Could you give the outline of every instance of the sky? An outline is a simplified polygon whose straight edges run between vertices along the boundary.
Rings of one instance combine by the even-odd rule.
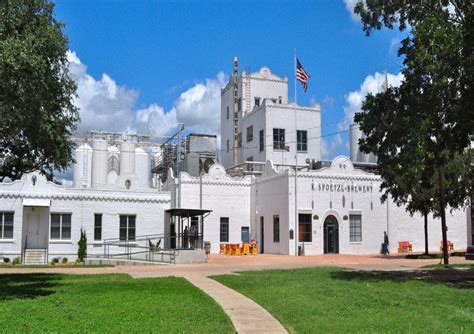
[[[70,73],[78,85],[78,97],[74,100],[81,113],[80,135],[89,130],[132,131],[154,135],[165,135],[174,132],[177,122],[182,122],[190,132],[218,133],[220,128],[220,90],[225,84],[232,69],[233,55],[238,56],[240,68],[253,72],[267,65],[276,75],[289,77],[289,99],[294,100],[294,80],[293,53],[295,48],[300,62],[311,76],[307,93],[298,85],[298,105],[321,104],[322,113],[323,159],[331,159],[338,155],[348,155],[347,133],[331,134],[347,129],[355,112],[359,111],[365,94],[382,90],[383,72],[387,68],[389,85],[399,85],[403,78],[400,72],[402,64],[397,55],[398,45],[403,36],[400,32],[383,29],[366,38],[359,19],[353,12],[354,0],[285,1],[281,0],[265,1],[181,1],[57,0],[55,10],[56,18],[65,23],[64,31],[70,39],[69,51]]]

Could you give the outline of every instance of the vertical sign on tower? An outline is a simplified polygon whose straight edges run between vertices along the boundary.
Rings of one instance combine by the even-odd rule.
[[[233,133],[234,137],[233,144],[233,165],[236,165],[238,162],[238,110],[238,61],[237,56],[234,56],[234,62],[233,85],[234,83],[233,90],[233,100],[234,104],[233,109]]]

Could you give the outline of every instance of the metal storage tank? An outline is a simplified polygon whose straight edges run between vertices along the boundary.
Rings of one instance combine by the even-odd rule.
[[[113,145],[108,147],[108,152],[107,173],[107,183],[113,185],[115,184],[120,171],[120,153],[119,149],[115,146],[114,147]]]
[[[121,176],[130,175],[135,173],[135,142],[125,141],[121,143],[120,152],[120,174]]]
[[[92,149],[86,142],[75,149],[75,162],[73,170],[73,175],[74,187],[87,188],[91,188],[92,172]]]
[[[149,187],[151,178],[151,170],[150,155],[142,148],[139,147],[135,149],[135,173],[138,178],[140,186]]]
[[[103,139],[94,139],[92,147],[93,151],[92,172],[92,186],[94,187],[103,185],[107,183],[107,165],[108,145],[107,141]]]
[[[359,146],[358,141],[360,137],[361,139],[362,133],[358,124],[354,123],[350,125],[349,133],[350,131],[350,142],[349,140],[350,148],[350,159],[355,162],[362,162],[361,159],[361,154],[359,150]]]

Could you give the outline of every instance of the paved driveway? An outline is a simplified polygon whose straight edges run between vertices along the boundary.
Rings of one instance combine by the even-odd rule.
[[[239,271],[273,269],[285,269],[324,266],[333,266],[364,270],[411,270],[426,265],[440,263],[440,259],[420,260],[406,259],[402,256],[381,256],[331,255],[307,256],[298,257],[279,255],[264,255],[232,256],[210,255],[207,263],[203,264],[164,265],[148,266],[128,266],[100,268],[22,268],[0,269],[0,274],[13,273],[39,272],[85,274],[112,273],[127,273],[136,278],[143,277],[185,276],[194,275],[207,276],[232,273]],[[465,259],[461,257],[450,257],[450,263],[466,263]]]

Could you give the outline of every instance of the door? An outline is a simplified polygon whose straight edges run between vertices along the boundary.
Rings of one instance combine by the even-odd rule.
[[[37,214],[28,214],[27,219],[26,248],[31,249],[35,249],[42,248],[42,243],[40,230],[39,215]]]
[[[339,247],[338,224],[337,220],[334,216],[330,215],[325,219],[324,226],[324,254],[335,254],[339,253]]]
[[[249,235],[249,227],[247,226],[248,227],[243,226],[242,228],[241,226],[241,241],[245,243],[249,243],[250,242]]]
[[[264,217],[260,217],[260,253],[264,253]]]

